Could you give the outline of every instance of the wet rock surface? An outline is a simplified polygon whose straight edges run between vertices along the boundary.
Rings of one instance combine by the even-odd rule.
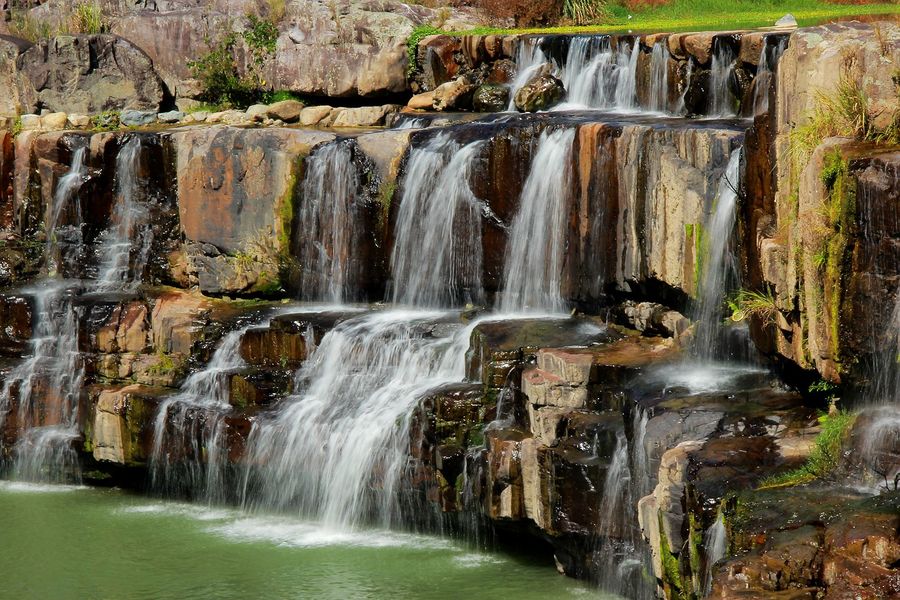
[[[132,14],[119,24],[145,36],[182,31],[170,48],[154,47],[154,63],[116,36],[56,38],[43,63],[14,41],[0,39],[0,86],[14,54],[42,79],[41,102],[52,112],[20,119],[17,135],[0,128],[0,371],[4,378],[29,355],[41,318],[35,281],[67,277],[56,304],[71,300],[76,346],[85,371],[70,445],[99,473],[148,473],[160,411],[196,372],[222,378],[215,404],[186,403],[161,416],[166,450],[179,474],[208,464],[215,449],[229,483],[247,466],[253,428],[286,408],[285,397],[303,392],[313,351],[361,312],[291,304],[310,289],[303,276],[327,273],[327,260],[345,251],[339,240],[313,236],[312,229],[361,229],[343,260],[356,261],[345,300],[390,298],[397,230],[411,154],[442,138],[479,145],[463,181],[448,182],[470,190],[483,258],[478,302],[496,306],[507,291],[505,267],[523,192],[545,133],[574,129],[561,204],[564,248],[558,275],[564,314],[485,318],[482,307],[425,318],[411,330],[409,341],[464,345],[460,381],[437,385],[413,399],[399,497],[451,531],[496,531],[552,550],[560,570],[627,595],[683,597],[890,597],[899,593],[896,493],[867,498],[834,482],[865,467],[847,459],[834,474],[808,486],[772,489],[767,480],[804,466],[816,450],[829,400],[808,386],[820,376],[851,385],[863,381],[872,354],[891,344],[889,301],[897,283],[897,150],[842,140],[825,141],[801,173],[786,162],[789,127],[806,116],[812,85],[829,81],[800,53],[781,66],[799,82],[795,99],[781,78],[772,113],[750,120],[680,118],[592,111],[491,115],[455,114],[460,109],[502,112],[508,105],[517,40],[508,36],[432,37],[420,42],[415,109],[446,111],[398,113],[400,105],[339,103],[306,107],[295,101],[192,116],[157,113],[168,97],[154,70],[174,95],[192,95],[188,72],[170,61],[172,51],[201,42],[188,33],[197,18],[213,24],[222,6],[203,16],[173,2],[154,14]],[[400,16],[388,6],[348,2],[333,14],[318,5],[290,4],[291,26],[279,28],[277,51],[265,67],[279,86],[339,98],[406,91],[405,32],[431,14],[419,6]],[[733,258],[747,288],[772,292],[771,302],[751,317],[750,334],[765,353],[779,358],[781,382],[765,368],[698,364],[691,360],[692,308],[702,287],[717,187],[733,150],[745,145]],[[636,51],[636,97],[649,98],[651,52],[665,43],[672,104],[683,91],[686,113],[704,114],[717,45],[726,44],[739,61],[728,84],[735,97],[749,95],[767,43],[763,34],[674,34],[644,37]],[[125,253],[129,266],[149,256],[137,284],[112,291],[96,287],[110,233],[123,218],[116,209],[130,175],[152,240]],[[10,463],[27,421],[59,426],[64,403],[42,366],[33,381],[43,400],[21,412],[23,385],[4,390],[0,456]],[[861,41],[868,28],[853,25],[797,32],[790,37],[827,66],[841,48],[880,74],[884,67]],[[314,194],[303,187],[318,151],[344,144],[351,174],[322,197],[356,196],[300,221]],[[109,100],[126,126],[178,120],[178,128],[84,133],[61,130],[88,117],[53,103],[66,93],[88,114]],[[815,251],[834,235],[827,231],[838,179],[853,201],[840,222],[844,245],[835,277]],[[522,110],[545,110],[562,98],[561,81],[546,79]],[[58,203],[56,195],[82,147],[88,150],[79,187]],[[873,417],[861,416],[847,439],[850,454],[861,454]],[[797,177],[796,220],[789,222],[783,177]],[[226,338],[234,342],[233,360],[216,372],[212,357]],[[118,156],[134,140],[141,142],[132,174],[119,167]],[[890,104],[885,86],[866,77],[863,84],[879,108]],[[557,59],[573,40],[548,35],[540,47]],[[882,447],[874,462],[889,481],[896,449]],[[441,235],[463,238],[476,227],[447,218]],[[378,462],[366,493],[378,495],[386,473]],[[83,86],[113,89],[104,99],[83,96]],[[181,482],[175,496],[203,495]],[[60,74],[70,67],[77,75],[69,89]],[[148,89],[115,95],[138,80]],[[378,31],[342,27],[361,20]],[[744,342],[747,334],[737,325],[728,331]],[[85,70],[85,50],[100,63]],[[687,60],[694,61],[690,86],[685,83]],[[616,39],[615,44],[639,44],[633,36]],[[308,62],[333,71],[300,70]],[[470,324],[469,339],[452,338]],[[603,578],[616,571],[621,588]],[[378,369],[395,369],[393,354]],[[108,53],[125,57],[113,69]],[[441,189],[425,200],[444,201]]]
[[[565,89],[562,82],[551,74],[542,74],[527,82],[522,88],[516,90],[514,98],[516,107],[522,112],[536,112],[550,109],[564,99]]]

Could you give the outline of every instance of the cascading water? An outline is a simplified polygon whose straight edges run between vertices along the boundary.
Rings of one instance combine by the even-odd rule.
[[[608,36],[587,36],[573,38],[570,44],[562,77],[568,96],[567,107],[589,107],[602,106],[607,102],[605,85],[615,66]]]
[[[693,73],[693,60],[689,57],[686,62],[685,72],[682,92],[679,96],[677,103],[673,112],[677,115],[683,115],[687,113],[686,98],[691,86]]]
[[[567,91],[567,102],[559,106],[558,110],[577,108],[610,109],[624,111],[634,110],[638,106],[636,93],[637,71],[640,44],[636,38],[630,46],[623,40],[619,38],[614,49],[608,36],[585,36],[572,39],[562,75],[562,79]]]
[[[519,209],[510,229],[504,269],[504,282],[500,310],[505,313],[536,312],[563,312],[566,307],[561,295],[561,286],[566,227],[567,191],[570,187],[571,154],[575,133],[575,129],[562,129],[554,131],[546,131],[541,134],[531,168],[520,197]]]
[[[302,271],[301,280],[301,293],[305,300],[324,300],[338,304],[352,296],[352,286],[356,279],[354,271],[355,244],[358,230],[359,194],[359,178],[348,139],[321,146],[306,161],[298,229],[302,237],[298,241],[298,255]]]
[[[639,41],[636,37],[629,52],[620,39],[617,48],[617,72],[615,92],[615,109],[628,110],[636,108],[637,104],[636,86],[637,82],[637,66],[640,46]]]
[[[647,429],[649,418],[648,412],[638,405],[634,409],[633,422],[631,461],[633,472],[633,484],[636,497],[641,498],[650,493],[652,487],[648,453],[645,444]]]
[[[391,259],[393,275],[393,301],[398,304],[431,307],[439,307],[465,303],[480,303],[483,299],[481,221],[485,215],[491,216],[489,208],[475,196],[470,187],[474,163],[484,142],[473,142],[462,147],[442,133],[423,146],[411,151],[401,186],[402,192],[396,226],[396,240]]]
[[[788,38],[782,36],[774,46],[764,42],[761,49],[757,73],[753,83],[754,88],[753,101],[753,111],[752,116],[760,115],[769,112],[769,97],[778,62],[787,46]]]
[[[428,127],[430,123],[430,119],[418,118],[408,118],[402,120],[395,126],[393,128],[398,130],[419,129]]]
[[[862,433],[861,457],[864,464],[881,478],[875,485],[885,489],[893,489],[900,480],[900,291],[898,291],[887,330],[889,334],[886,347],[875,358],[873,368],[874,380],[872,386],[870,405],[864,412],[868,421]]]
[[[616,444],[607,468],[599,514],[600,529],[598,547],[595,556],[599,556],[599,563],[595,567],[601,588],[611,592],[633,598],[652,598],[654,591],[641,580],[647,557],[637,527],[635,484],[629,464],[631,454],[624,430],[616,431]]]
[[[704,253],[705,259],[702,278],[700,284],[698,308],[696,312],[697,328],[693,349],[696,356],[702,360],[711,360],[720,359],[725,355],[721,324],[722,306],[727,293],[737,276],[737,259],[732,243],[737,207],[738,193],[740,182],[741,149],[737,149],[732,152],[726,169],[720,181],[713,209],[703,235],[709,244]]]
[[[709,101],[708,114],[713,117],[731,117],[737,114],[736,107],[737,101],[730,89],[730,81],[733,74],[736,61],[735,49],[730,44],[722,43],[717,43],[714,50],[709,78]]]
[[[141,147],[140,137],[134,136],[120,150],[116,159],[117,195],[110,228],[101,236],[99,252],[100,256],[99,273],[95,288],[102,292],[131,290],[140,283],[149,255],[152,239],[149,223],[149,207],[138,197],[141,189],[139,176]]]
[[[650,73],[649,110],[657,112],[667,112],[668,106],[668,67],[670,58],[667,41],[664,39],[655,44],[652,50],[650,68]]]
[[[85,162],[86,148],[75,149],[69,171],[59,180],[54,195],[52,204],[49,208],[46,221],[47,238],[45,244],[46,269],[48,277],[53,278],[62,270],[64,259],[61,247],[61,242],[67,246],[80,247],[83,241],[81,227],[83,221],[80,204],[75,197],[85,180],[87,173]],[[63,220],[65,213],[74,213],[74,224],[64,230]]]
[[[227,449],[225,443],[226,416],[232,411],[229,401],[230,377],[245,364],[239,352],[241,338],[251,326],[245,326],[226,335],[206,366],[190,375],[182,385],[180,391],[164,400],[159,406],[154,425],[153,443],[150,461],[151,488],[170,496],[196,495],[212,502],[224,501],[228,495],[225,485],[226,481]]]
[[[73,443],[79,436],[77,425],[78,406],[84,373],[84,365],[78,350],[78,329],[70,282],[58,279],[59,255],[58,235],[62,215],[67,212],[79,214],[77,194],[86,179],[85,148],[80,148],[74,153],[69,172],[60,179],[47,215],[47,242],[46,249],[48,278],[32,289],[35,321],[33,335],[29,343],[29,356],[7,374],[0,396],[0,429],[7,418],[14,417],[14,425],[19,434],[17,443],[12,450],[13,460],[11,474],[14,478],[31,481],[80,482],[80,467]],[[80,241],[80,222],[74,228],[76,241]],[[15,405],[17,409],[14,416],[9,414]]]
[[[515,93],[540,71],[550,60],[540,47],[540,38],[525,37],[520,39],[515,52],[516,75],[510,86],[510,99],[508,107],[508,111],[517,111],[514,100]]]
[[[296,389],[303,390],[285,400],[274,416],[259,421],[254,427],[248,442],[244,505],[282,510],[298,508],[302,515],[315,518],[330,527],[353,528],[372,521],[386,526],[399,521],[398,489],[408,458],[410,421],[419,400],[429,389],[464,379],[464,359],[469,337],[468,329],[447,336],[435,335],[431,324],[444,318],[446,314],[403,311],[375,312],[340,323],[325,335],[318,348],[296,375]]]
[[[727,531],[722,513],[719,512],[715,521],[704,534],[704,547],[706,555],[706,566],[704,580],[704,590],[707,595],[711,591],[715,564],[726,556],[727,550]]]
[[[601,526],[604,533],[610,533],[615,527],[621,516],[622,511],[629,503],[628,492],[630,488],[631,478],[628,462],[628,443],[624,431],[617,431],[616,436],[616,444],[610,464],[608,468],[604,488],[604,496],[601,504],[600,515]]]

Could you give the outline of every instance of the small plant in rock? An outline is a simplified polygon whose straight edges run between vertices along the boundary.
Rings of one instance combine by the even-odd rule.
[[[289,90],[279,90],[265,93],[263,97],[265,102],[268,104],[289,100],[293,100],[305,103],[307,103],[303,96]]]
[[[33,18],[26,10],[17,10],[12,12],[12,21],[9,27],[12,34],[18,37],[34,42],[52,37],[55,33],[50,24],[45,21]]]
[[[253,15],[248,15],[249,27],[242,35],[250,52],[250,60],[247,77],[250,81],[244,82],[260,90],[266,86],[263,72],[267,59],[276,52],[278,30],[274,23],[265,19],[261,19]]]
[[[91,118],[91,124],[92,130],[97,132],[118,130],[121,124],[119,111],[105,111],[97,115],[96,115]]]
[[[240,35],[227,27],[229,31],[223,35],[214,43],[207,38],[212,50],[199,59],[188,63],[194,77],[199,80],[203,88],[202,100],[208,103],[230,107],[245,107],[266,98],[264,68],[269,57],[275,52],[278,35],[277,27],[273,22],[251,15],[247,15],[249,27]],[[242,41],[250,55],[246,74],[242,75],[235,59],[236,50]]]
[[[774,324],[778,313],[774,297],[770,291],[762,292],[742,289],[727,303],[732,312],[731,320],[737,322],[742,321],[748,318],[757,318],[765,325]]]
[[[790,151],[798,172],[806,165],[812,152],[825,138],[835,136],[850,136],[859,140],[887,144],[900,144],[900,110],[896,111],[887,127],[879,130],[875,125],[876,113],[872,112],[871,103],[860,82],[858,77],[854,76],[855,69],[853,63],[847,63],[844,67],[836,89],[831,94],[818,92],[816,106],[806,123],[793,129],[790,135]],[[900,86],[898,86],[898,98],[900,98]]]
[[[99,4],[95,2],[81,2],[74,7],[74,11],[69,21],[69,29],[71,33],[90,34],[98,34],[109,30],[109,26],[105,17]]]
[[[609,16],[608,8],[603,0],[564,0],[563,7],[563,13],[564,17],[576,25],[586,25],[601,22]]]
[[[414,29],[412,33],[407,40],[407,73],[410,75],[415,72],[417,59],[418,45],[421,40],[432,35],[436,35],[444,33],[442,30],[431,25],[420,25]]]
[[[268,20],[274,23],[280,22],[286,15],[286,0],[267,0],[267,5],[268,9],[267,16]]]
[[[820,416],[821,431],[815,441],[814,447],[805,464],[797,469],[777,476],[767,478],[761,482],[760,489],[786,487],[798,485],[829,477],[839,465],[843,452],[845,441],[856,419],[856,415],[845,411],[836,411],[832,414]]]
[[[23,130],[23,125],[21,117],[17,116],[14,121],[12,127],[11,132],[14,137],[18,136]]]

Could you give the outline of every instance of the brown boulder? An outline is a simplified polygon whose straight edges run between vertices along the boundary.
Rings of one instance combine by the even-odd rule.
[[[548,73],[542,73],[530,80],[521,88],[515,92],[514,101],[517,108],[524,112],[534,112],[548,110],[564,99],[565,91],[562,81]]]
[[[298,120],[304,108],[303,103],[295,100],[285,100],[269,105],[266,112],[269,118],[275,119],[279,119],[287,123],[291,123]]]
[[[290,201],[297,175],[297,158],[304,156],[317,144],[334,139],[330,134],[285,128],[247,129],[220,126],[181,130],[171,135],[177,156],[178,201],[181,224],[188,241],[210,244],[227,253],[235,253],[248,250],[248,244],[255,241],[286,240],[290,233],[290,221],[285,221],[285,205]]]
[[[463,110],[470,109],[472,105],[472,97],[477,88],[467,77],[460,77],[460,78],[450,81],[439,86],[433,91],[433,105],[434,109],[439,111],[452,110]]]

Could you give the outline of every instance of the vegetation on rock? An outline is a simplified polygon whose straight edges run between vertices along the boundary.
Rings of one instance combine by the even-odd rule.
[[[777,313],[777,309],[774,296],[770,290],[762,291],[757,291],[741,289],[728,301],[728,305],[732,312],[731,320],[736,321],[742,321],[749,318],[754,318],[766,325],[775,323]]]
[[[205,102],[224,107],[245,107],[261,101],[271,101],[276,96],[267,90],[268,84],[264,75],[265,64],[275,52],[278,33],[276,25],[271,21],[247,14],[248,27],[241,35],[231,30],[230,24],[227,32],[221,33],[218,41],[208,40],[212,50],[197,60],[187,63],[195,78],[199,80],[203,89],[201,99]],[[249,60],[246,66],[246,73],[242,73],[236,60],[236,54],[242,41],[249,52]],[[286,93],[279,93],[277,99],[285,99]]]
[[[845,411],[841,411],[834,414],[821,416],[819,420],[821,427],[821,433],[817,436],[813,450],[804,465],[794,470],[775,476],[764,479],[759,487],[761,489],[795,486],[827,478],[834,472],[838,465],[844,450],[844,443],[856,419],[856,415]]]
[[[482,0],[479,6],[496,19],[513,19],[519,29],[499,27],[485,27],[458,33],[579,32],[615,32],[632,30],[657,31],[718,30],[769,26],[789,12],[793,15],[801,26],[812,25],[831,19],[843,17],[871,15],[891,15],[896,13],[896,5],[890,2],[858,3],[830,3],[819,0],[795,0],[787,4],[778,0],[682,0],[660,1],[604,0],[565,0],[561,3],[529,3],[528,11],[515,9],[516,3],[497,0]]]

